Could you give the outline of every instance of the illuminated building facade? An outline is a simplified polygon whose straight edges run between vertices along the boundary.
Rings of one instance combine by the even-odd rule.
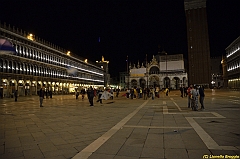
[[[0,50],[0,97],[10,97],[15,90],[18,90],[19,96],[37,95],[38,91],[42,88],[53,92],[53,94],[67,94],[75,91],[75,89],[79,90],[91,86],[104,86],[104,70],[95,63],[91,63],[84,59],[77,56],[68,51],[61,48],[55,45],[38,38],[31,34],[27,34],[21,30],[0,23],[0,39],[4,39],[12,44],[15,50],[11,52],[5,52]]]
[[[185,11],[186,19],[188,47],[188,63],[189,65],[188,70],[189,84],[200,84],[209,85],[211,81],[210,62],[210,49],[209,45],[208,26],[207,22],[206,5],[206,0],[184,0]]]
[[[152,87],[156,88],[157,87],[160,89],[168,87],[169,88],[174,89],[178,89],[181,87],[187,87],[188,85],[188,79],[186,71],[185,71],[183,55],[181,54],[177,54],[175,55],[159,55],[153,56],[152,60],[149,62],[145,62],[140,65],[140,62],[136,65],[134,64],[130,64],[129,68],[130,72],[129,71],[130,76],[125,78],[125,82],[126,84],[129,80],[129,88],[138,87],[146,88],[146,87],[150,88]]]
[[[226,49],[226,56],[227,68],[228,86],[229,88],[240,89],[240,36],[232,42]]]

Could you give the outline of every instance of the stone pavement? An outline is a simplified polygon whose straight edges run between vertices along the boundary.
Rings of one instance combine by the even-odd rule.
[[[225,158],[240,158],[240,91],[216,90],[206,90],[205,104],[206,110],[202,111],[191,111],[187,106],[187,98],[181,98],[178,91],[171,91],[168,97],[161,94],[161,97],[154,100],[133,99],[127,99],[121,96],[112,100],[104,100],[102,104],[94,102],[94,107],[90,107],[87,99],[82,100],[80,99],[76,100],[73,95],[61,95],[53,96],[53,99],[44,99],[42,108],[39,107],[39,100],[37,96],[27,97],[20,97],[16,103],[13,98],[4,99],[0,99],[0,159],[33,159],[31,158],[61,159],[71,158],[76,159],[178,159]]]

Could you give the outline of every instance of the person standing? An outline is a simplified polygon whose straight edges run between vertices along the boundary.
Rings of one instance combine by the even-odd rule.
[[[192,90],[191,89],[192,103],[192,110],[197,111],[198,111],[198,100],[199,92],[197,88],[197,86],[194,86]]]
[[[168,86],[165,90],[166,96],[168,96],[169,92]]]
[[[191,84],[190,86],[187,90],[188,100],[188,108],[192,107],[191,106],[191,91],[193,87]]]
[[[42,89],[42,87],[39,92],[39,97],[40,103],[40,107],[44,107],[41,105],[43,104],[44,92]]]
[[[85,93],[86,93],[84,88],[81,90],[82,100],[84,100]]]
[[[51,99],[52,97],[52,90],[49,90],[49,95]]]
[[[76,94],[76,99],[78,99],[79,93],[76,89],[75,96]]]
[[[94,94],[94,90],[93,90],[92,86],[88,89],[87,93],[90,105],[90,106],[94,106],[93,103]]]
[[[116,91],[116,97],[118,97],[120,91],[119,87]]]
[[[112,87],[110,90],[111,95],[112,94],[111,98],[113,101],[113,94],[114,92]]]
[[[15,100],[15,102],[17,102],[18,94],[18,90],[15,90],[14,94]]]
[[[130,90],[128,89],[127,88],[126,97],[129,98],[130,94]]]
[[[155,89],[153,88],[151,88],[151,92],[152,100],[154,100],[155,96]]]
[[[181,96],[183,99],[184,88],[182,87],[180,87]]]
[[[187,97],[187,87],[185,87],[187,86],[183,87],[184,91],[184,97]]]
[[[204,105],[203,101],[204,102],[205,93],[204,92],[204,86],[200,86],[199,90],[199,94],[200,96],[199,101],[201,105],[201,110],[204,110],[205,109]]]

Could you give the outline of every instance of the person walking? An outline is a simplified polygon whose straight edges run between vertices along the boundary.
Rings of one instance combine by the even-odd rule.
[[[147,88],[144,88],[143,93],[143,99],[146,100],[147,100]]]
[[[14,94],[15,100],[15,102],[17,102],[18,94],[18,90],[15,90]]]
[[[84,100],[85,93],[86,93],[84,88],[81,90],[82,100]]]
[[[111,95],[112,94],[111,98],[113,101],[113,96],[114,92],[112,87],[110,90]]]
[[[44,107],[43,106],[42,103],[43,105],[44,92],[42,89],[42,87],[39,92],[39,97],[40,103],[40,107]]]
[[[183,99],[184,88],[182,87],[180,87],[181,96]]]
[[[204,92],[204,86],[200,86],[199,90],[199,94],[200,96],[199,101],[201,105],[201,110],[204,110],[205,109],[204,105],[203,101],[204,102],[205,93]]]
[[[87,93],[90,105],[90,106],[94,106],[93,103],[94,94],[94,90],[93,90],[92,86],[88,89]]]
[[[118,97],[120,91],[119,87],[116,91],[116,97]]]
[[[183,86],[184,92],[184,97],[187,97],[187,89],[189,89],[185,86],[184,88]]]
[[[76,99],[78,99],[79,93],[76,89],[75,96],[76,94]]]
[[[192,107],[191,106],[191,91],[193,87],[191,84],[190,86],[187,90],[188,100],[188,108]]]
[[[100,102],[102,105],[102,101],[101,97],[103,92],[100,88],[98,91],[98,98],[97,102]]]
[[[199,92],[197,88],[197,86],[194,86],[192,90],[191,89],[192,103],[192,110],[197,111],[198,111],[198,100]]]
[[[151,92],[152,100],[154,100],[155,96],[155,89],[153,88],[151,88]]]
[[[165,90],[166,95],[167,97],[169,93],[169,89],[167,87]]]

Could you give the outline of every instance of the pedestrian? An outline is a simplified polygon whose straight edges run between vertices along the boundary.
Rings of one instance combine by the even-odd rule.
[[[130,89],[127,89],[126,96],[128,99],[130,95]]]
[[[184,91],[184,97],[187,97],[187,87],[183,87]]]
[[[197,111],[198,111],[198,100],[199,92],[197,87],[196,84],[193,88],[192,90],[191,88],[191,94],[192,106],[192,110]]]
[[[98,98],[97,102],[100,102],[102,105],[102,101],[101,97],[103,92],[100,88],[98,91]]]
[[[119,87],[116,91],[116,97],[118,97],[120,91]]]
[[[147,100],[147,88],[144,88],[143,93],[143,99],[146,100]]]
[[[131,96],[130,94],[132,100],[134,97],[134,89],[133,87],[130,91]]]
[[[46,98],[48,98],[49,92],[48,88],[45,93],[46,94]]]
[[[40,107],[43,107],[43,104],[42,106],[44,97],[44,90],[43,92],[42,87],[39,92],[39,97],[40,103]]]
[[[169,89],[167,87],[165,90],[166,95],[167,97],[169,93]]]
[[[192,107],[191,106],[191,91],[193,87],[191,84],[187,90],[188,100],[188,108]]]
[[[139,98],[142,98],[142,95],[143,91],[141,87],[140,88],[140,94]]]
[[[183,99],[184,88],[182,87],[180,87],[181,96]]]
[[[151,88],[151,92],[152,100],[154,100],[155,96],[155,89],[153,88]]]
[[[17,102],[18,94],[18,90],[15,90],[14,94],[15,100],[15,102]]]
[[[94,93],[94,89],[93,91],[92,85],[89,89],[88,87],[87,93],[90,105],[90,106],[94,106],[93,103]]]
[[[113,89],[112,87],[110,90],[111,95],[112,94],[111,98],[113,101],[113,92],[114,94]]]
[[[49,90],[49,95],[51,99],[52,97],[52,90]]]
[[[76,99],[78,99],[79,93],[78,91],[77,93],[77,89],[75,95],[76,95]]]
[[[202,86],[204,85],[200,86],[199,90],[199,94],[200,96],[199,101],[201,105],[201,110],[204,110],[205,109],[204,105],[203,101],[204,102],[205,93],[204,92],[204,86]]]
[[[86,92],[84,88],[81,90],[82,100],[84,100],[84,97]]]

